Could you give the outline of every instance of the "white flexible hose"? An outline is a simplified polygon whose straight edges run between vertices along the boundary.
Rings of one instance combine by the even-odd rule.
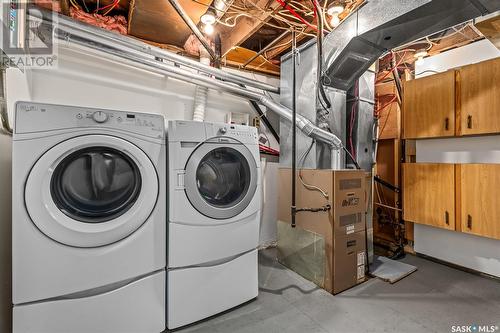
[[[205,113],[208,97],[208,88],[201,86],[196,86],[195,90],[193,110],[193,120],[196,121],[203,122],[205,119]],[[200,44],[199,50],[200,54],[200,63],[206,65],[210,65],[210,56],[203,46]]]

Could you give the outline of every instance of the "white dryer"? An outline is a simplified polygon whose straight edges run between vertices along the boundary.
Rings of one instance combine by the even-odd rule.
[[[257,255],[261,202],[261,179],[257,129],[252,127],[187,121],[170,121],[168,127],[168,160],[169,176],[167,300],[167,328],[173,329],[192,323],[239,305],[258,296]]]
[[[16,106],[13,146],[13,238],[12,246],[13,266],[13,318],[14,332],[83,332],[162,332],[165,328],[166,206],[166,147],[163,116],[158,115],[20,102]]]

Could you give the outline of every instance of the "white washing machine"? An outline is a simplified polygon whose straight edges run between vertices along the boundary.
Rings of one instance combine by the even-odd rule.
[[[13,146],[13,318],[14,332],[60,333],[119,332],[160,332],[165,329],[166,267],[166,149],[164,117],[157,115],[19,102],[16,106]]]
[[[167,328],[174,329],[198,321],[241,304],[258,296],[257,253],[261,204],[261,179],[257,129],[253,127],[185,121],[170,121],[167,129],[168,137],[169,201],[167,292]]]

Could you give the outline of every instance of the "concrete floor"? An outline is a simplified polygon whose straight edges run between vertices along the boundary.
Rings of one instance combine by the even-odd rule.
[[[379,332],[452,332],[452,325],[487,325],[500,326],[500,282],[464,272],[417,257],[408,256],[401,261],[417,266],[418,271],[393,285],[377,279],[372,279],[334,297],[281,265],[275,260],[276,250],[267,250],[260,253],[260,269],[259,273],[260,293],[257,299],[238,308],[181,330],[177,332],[222,332],[275,333],[279,332],[296,333],[334,332],[338,333]]]

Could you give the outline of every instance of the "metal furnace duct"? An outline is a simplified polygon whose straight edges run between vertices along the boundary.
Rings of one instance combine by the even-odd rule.
[[[496,0],[368,0],[367,3],[353,13],[325,38],[323,48],[325,59],[325,71],[323,78],[327,92],[332,102],[328,122],[333,133],[340,138],[345,146],[346,134],[346,92],[369,68],[383,54],[393,48],[485,14],[500,10],[500,1]],[[316,92],[318,83],[316,77],[317,58],[314,39],[298,48],[300,62],[297,69],[297,88],[298,112],[313,123],[318,124]],[[311,143],[310,137],[299,134],[297,138],[297,165],[309,168],[323,169],[338,166],[345,167],[344,156],[339,157],[340,152],[336,152],[332,155],[321,143],[316,143],[304,162],[299,161]],[[280,102],[287,106],[291,105],[291,58],[289,53],[281,57],[281,85]],[[291,167],[291,136],[290,125],[282,121],[280,125],[280,166]],[[362,123],[357,129],[372,128],[373,117],[362,117]],[[361,147],[373,141],[373,135],[364,135],[359,134],[366,142],[359,143]],[[372,159],[363,164],[364,169],[371,170]],[[363,115],[369,114],[369,105],[363,105]],[[341,163],[336,160],[340,157]]]

